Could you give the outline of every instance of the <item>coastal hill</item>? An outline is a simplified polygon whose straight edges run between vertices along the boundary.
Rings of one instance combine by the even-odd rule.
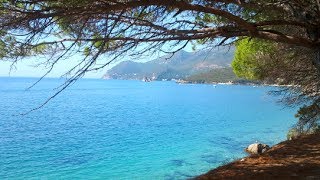
[[[186,79],[186,78],[196,74],[212,71],[216,69],[220,69],[229,68],[234,54],[234,48],[224,47],[220,47],[212,50],[204,50],[196,52],[187,52],[182,50],[176,53],[170,58],[168,59],[169,56],[165,56],[146,62],[125,61],[121,62],[117,65],[107,71],[103,78],[106,79],[133,79],[140,80],[146,77],[156,80]]]

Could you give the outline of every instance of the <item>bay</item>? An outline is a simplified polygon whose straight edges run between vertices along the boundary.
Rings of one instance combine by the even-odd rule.
[[[211,85],[201,84],[197,85],[187,84],[180,85],[173,82],[152,82],[88,79],[82,79],[64,91],[42,108],[23,116],[18,114],[24,113],[40,105],[55,92],[54,88],[61,84],[62,80],[52,78],[44,79],[36,86],[29,90],[24,90],[38,79],[32,78],[0,78],[0,179],[186,179],[198,175],[218,166],[245,156],[244,148],[249,144],[257,141],[273,145],[285,139],[287,131],[296,121],[294,117],[295,109],[284,108],[281,104],[276,103],[277,98],[267,94],[276,87],[229,85]]]

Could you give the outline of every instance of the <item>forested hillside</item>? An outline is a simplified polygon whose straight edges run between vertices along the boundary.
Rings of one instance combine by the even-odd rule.
[[[173,55],[174,56],[168,59],[168,56],[164,56],[154,60],[144,63],[132,61],[124,61],[107,71],[103,78],[110,79],[141,79],[145,77],[149,78],[153,77],[158,80],[183,79],[192,75],[204,72],[207,72],[214,69],[219,69],[229,67],[233,58],[234,48],[221,47],[211,50],[205,50],[196,52],[192,52],[180,51]]]

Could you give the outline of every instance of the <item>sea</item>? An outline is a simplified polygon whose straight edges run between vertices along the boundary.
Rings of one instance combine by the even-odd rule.
[[[232,85],[192,84],[179,84],[169,81],[159,81],[147,82],[126,80],[81,79],[52,99],[44,106],[34,111],[29,111],[40,106],[53,95],[64,81],[63,79],[45,78],[32,89],[26,89],[39,79],[35,78],[15,78],[2,77],[0,81],[0,179],[120,179],[153,179],[157,180],[188,179],[204,173],[209,170],[246,156],[244,149],[251,143],[259,142],[274,145],[286,139],[287,131],[298,121],[293,117],[297,109],[284,107],[279,101],[281,97],[270,95],[271,91],[278,90],[277,87]]]

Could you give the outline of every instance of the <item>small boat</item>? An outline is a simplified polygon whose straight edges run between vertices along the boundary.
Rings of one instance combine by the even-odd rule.
[[[151,82],[153,80],[149,79],[151,78],[145,77],[141,80],[144,82]]]

